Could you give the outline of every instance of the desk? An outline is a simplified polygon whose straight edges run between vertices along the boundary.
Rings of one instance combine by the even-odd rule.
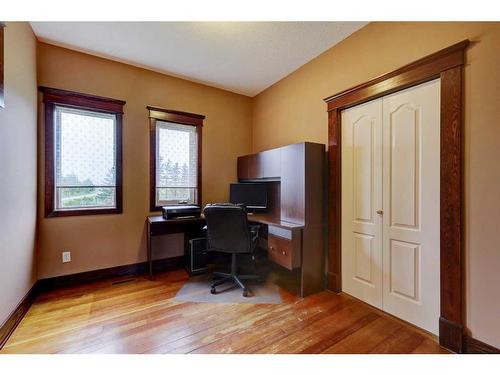
[[[317,291],[321,286],[307,275],[317,275],[318,271],[322,266],[321,262],[308,260],[309,248],[304,250],[302,244],[304,236],[304,225],[283,221],[273,215],[265,214],[248,214],[248,220],[251,223],[257,223],[262,225],[260,232],[260,237],[264,242],[262,247],[268,251],[268,259],[272,262],[280,265],[294,274],[298,274],[300,287],[299,294],[303,296],[310,294],[310,290]],[[151,237],[161,235],[179,233],[194,234],[199,233],[206,224],[204,217],[195,218],[175,219],[165,219],[159,215],[147,217],[147,251],[149,278],[153,279],[153,270]]]
[[[205,225],[205,219],[200,217],[198,218],[170,219],[164,219],[162,216],[156,215],[147,217],[147,254],[149,278],[153,279],[153,269],[152,254],[151,237],[168,234],[181,233],[198,233]]]
[[[260,224],[267,225],[271,225],[279,227],[286,229],[301,229],[305,226],[302,224],[293,223],[281,220],[275,216],[270,215],[266,214],[255,213],[253,214],[248,214],[248,221]]]

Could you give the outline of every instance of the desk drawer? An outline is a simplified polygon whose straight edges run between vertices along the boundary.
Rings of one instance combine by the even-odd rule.
[[[270,234],[268,236],[268,256],[270,260],[290,270],[300,267],[301,262],[300,255],[300,246],[301,242],[300,237],[300,232],[297,232],[289,239]]]

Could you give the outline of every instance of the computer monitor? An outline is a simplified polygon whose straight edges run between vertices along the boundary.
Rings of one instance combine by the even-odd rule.
[[[268,188],[266,183],[234,183],[230,185],[230,202],[234,204],[244,204],[249,212],[266,211],[268,207]]]

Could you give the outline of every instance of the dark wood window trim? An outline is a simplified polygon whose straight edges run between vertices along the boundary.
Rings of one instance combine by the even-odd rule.
[[[367,82],[326,98],[328,114],[329,193],[328,288],[336,292],[341,292],[341,111],[345,109],[436,78],[441,78],[441,110],[440,213],[440,286],[441,309],[439,325],[439,341],[441,345],[455,352],[462,352],[464,332],[463,321],[464,312],[463,293],[463,258],[462,249],[463,227],[462,217],[463,197],[462,182],[463,170],[462,155],[463,81],[463,66],[465,62],[465,53],[470,41],[465,40],[414,62],[394,71],[380,76]]]
[[[5,24],[2,22],[0,22],[0,108],[4,108],[5,107],[4,96],[4,44],[4,32]]]
[[[197,173],[197,204],[202,205],[202,130],[204,117],[206,116],[202,115],[157,107],[147,106],[149,111],[150,127],[150,211],[161,211],[161,206],[156,206],[156,122],[157,120],[187,125],[195,126],[197,133],[198,158]]]
[[[123,108],[125,101],[85,94],[64,90],[40,86],[39,89],[43,96],[44,109],[45,147],[45,217],[55,217],[89,215],[112,214],[118,214],[122,213],[122,126]],[[100,112],[114,114],[116,117],[116,128],[115,132],[116,140],[116,208],[90,209],[79,209],[63,211],[57,211],[54,204],[55,194],[54,195],[55,182],[54,159],[54,112],[57,105],[87,110],[95,112]]]

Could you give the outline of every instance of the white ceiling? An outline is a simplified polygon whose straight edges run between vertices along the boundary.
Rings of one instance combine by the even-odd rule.
[[[254,96],[339,42],[366,24],[365,22],[31,22],[32,27],[37,37],[43,41],[134,65],[242,94],[249,96]]]

